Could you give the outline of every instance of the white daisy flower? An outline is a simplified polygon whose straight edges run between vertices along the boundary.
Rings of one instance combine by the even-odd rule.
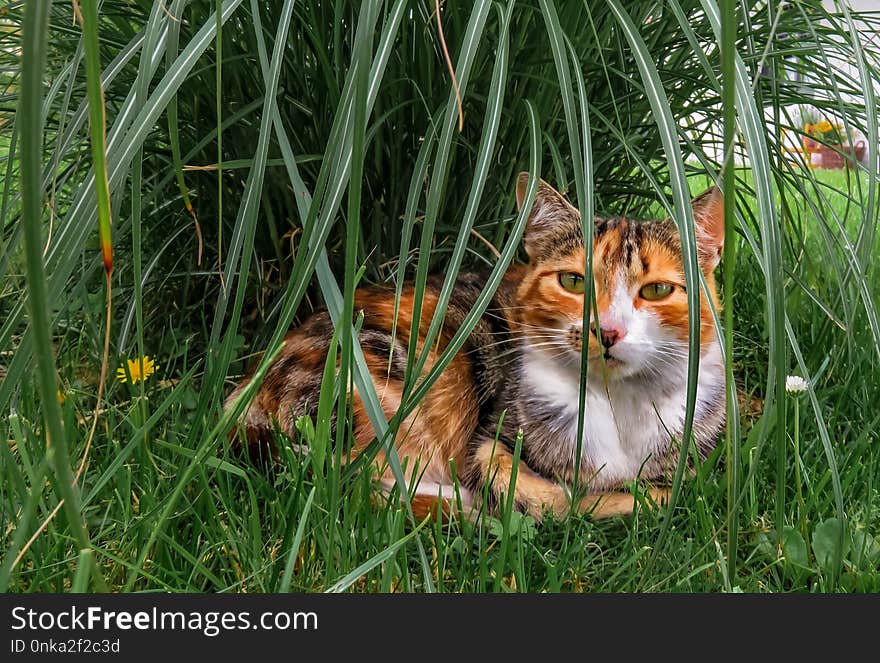
[[[791,375],[786,377],[786,391],[790,393],[798,393],[806,391],[808,387],[808,383],[803,377]]]

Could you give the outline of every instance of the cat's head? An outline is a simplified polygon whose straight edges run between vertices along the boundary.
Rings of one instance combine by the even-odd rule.
[[[546,358],[575,367],[579,366],[583,336],[587,336],[590,370],[599,369],[610,381],[635,377],[660,377],[687,364],[688,306],[680,239],[672,219],[640,221],[620,217],[596,218],[593,246],[593,278],[598,316],[591,314],[591,326],[584,335],[583,325],[585,252],[579,212],[562,195],[541,180],[522,240],[530,259],[520,278],[514,315],[517,334]],[[721,257],[724,234],[723,201],[720,191],[714,187],[693,201],[699,263],[715,305],[719,309],[713,272]],[[715,342],[715,329],[709,302],[701,291],[701,345]],[[528,173],[520,173],[517,186],[517,204],[522,207],[528,182]]]

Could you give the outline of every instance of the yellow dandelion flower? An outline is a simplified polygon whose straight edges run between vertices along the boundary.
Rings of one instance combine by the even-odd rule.
[[[148,356],[144,356],[139,358],[127,360],[128,375],[131,377],[132,384],[136,384],[138,381],[145,380],[151,376],[159,366]],[[125,367],[121,367],[117,369],[117,378],[123,383],[127,382],[127,377]]]

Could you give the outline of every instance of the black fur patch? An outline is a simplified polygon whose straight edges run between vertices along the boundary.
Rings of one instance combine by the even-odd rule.
[[[386,361],[390,358],[389,377],[394,380],[402,382],[405,377],[407,352],[403,345],[392,338],[387,331],[376,329],[362,329],[358,337],[362,349],[367,350]]]

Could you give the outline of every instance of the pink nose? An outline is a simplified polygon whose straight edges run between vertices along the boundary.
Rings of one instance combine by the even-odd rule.
[[[590,332],[600,341],[603,347],[607,349],[613,346],[624,337],[625,333],[622,328],[614,326],[600,326],[597,334],[597,330],[594,324],[590,324]]]

